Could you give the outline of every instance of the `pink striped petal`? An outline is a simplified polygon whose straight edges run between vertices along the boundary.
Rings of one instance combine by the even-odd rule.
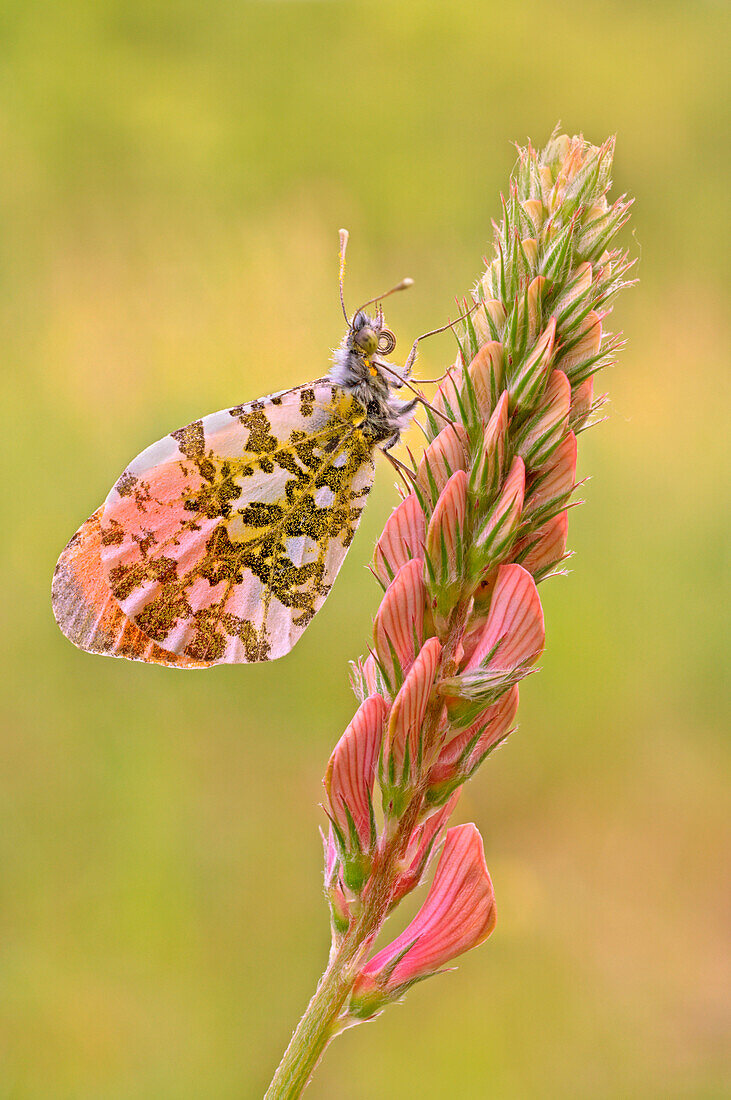
[[[502,388],[504,369],[504,354],[502,345],[499,341],[488,340],[479,350],[469,365],[468,370],[473,386],[477,403],[483,422],[487,423],[492,413],[494,405],[494,395],[498,394]]]
[[[545,640],[545,633],[543,613],[534,580],[528,571],[519,565],[511,564],[499,568],[488,615],[479,640],[466,665],[466,669],[477,668],[492,650],[498,647],[486,666],[491,670],[505,672],[533,663],[541,653]]]
[[[496,920],[494,892],[485,861],[482,840],[475,824],[465,824],[449,829],[430,891],[419,913],[400,936],[371,959],[361,971],[354,985],[351,1007],[355,1015],[366,1015],[369,1007],[375,1012],[388,997],[397,996],[411,982],[432,974],[461,954],[483,942],[493,930]]]
[[[529,344],[533,344],[538,338],[543,314],[542,309],[542,301],[547,285],[547,279],[542,276],[536,276],[529,285],[527,293],[528,305],[528,338]]]
[[[444,746],[436,763],[429,773],[430,790],[438,790],[439,787],[469,776],[471,770],[491,748],[501,741],[510,730],[514,722],[517,711],[519,696],[519,686],[515,685],[504,693],[497,702],[487,708],[471,726],[457,735]],[[479,733],[479,738],[464,762],[460,765],[461,758],[465,750]]]
[[[423,578],[423,561],[415,559],[401,567],[385,593],[374,622],[374,639],[376,654],[392,684],[399,683],[410,667],[423,639],[426,590]],[[398,667],[394,669],[394,654]]]
[[[463,534],[466,512],[467,488],[467,476],[464,470],[459,470],[449,479],[438,500],[428,526],[426,540],[426,552],[432,564],[437,586],[442,587],[455,583],[460,578],[462,561]],[[446,561],[443,552],[443,546],[446,551]]]
[[[461,790],[457,789],[446,802],[412,833],[404,860],[405,870],[399,877],[391,901],[391,908],[395,907],[401,899],[418,886],[441,842],[448,821],[458,801]]]
[[[366,851],[370,846],[371,823],[370,798],[375,778],[375,771],[380,749],[387,706],[383,698],[378,695],[372,695],[360,706],[353,719],[338,742],[328,764],[324,780],[331,815],[347,842],[350,831],[347,810],[354,821],[362,850]]]
[[[444,427],[425,450],[420,461],[416,476],[416,482],[423,496],[433,505],[452,474],[459,470],[466,470],[469,444],[466,430],[460,423]]]
[[[515,557],[520,559],[520,564],[534,576],[541,576],[565,557],[568,528],[568,511],[564,510],[538,529],[515,546]],[[527,546],[527,553],[521,556]]]
[[[525,515],[529,516],[551,505],[552,501],[559,501],[572,491],[575,485],[577,454],[577,441],[574,433],[570,430],[546,463],[532,473],[526,493]]]
[[[484,498],[490,499],[496,492],[503,480],[505,464],[506,440],[508,424],[508,391],[503,391],[485,429],[481,454],[470,476],[470,490],[478,500]]]
[[[601,319],[597,313],[592,310],[587,315],[582,324],[582,333],[577,342],[568,348],[564,354],[560,355],[557,364],[570,378],[583,366],[589,361],[598,355],[600,349],[602,336],[602,326]]]
[[[547,460],[567,431],[571,397],[571,388],[567,377],[562,371],[554,370],[549,377],[545,390],[535,414],[531,416],[524,429],[519,433],[516,450],[530,467],[538,467]]]
[[[578,430],[584,425],[592,409],[594,385],[594,377],[591,376],[572,390],[570,424],[573,429]]]
[[[417,498],[414,494],[409,494],[391,514],[376,545],[374,556],[374,570],[384,585],[388,585],[402,566],[411,559],[423,557],[425,540],[425,518]]]
[[[393,759],[397,786],[401,783],[407,743],[409,747],[410,770],[415,774],[416,763],[419,757],[419,747],[424,719],[430,694],[433,687],[442,647],[437,638],[430,638],[421,649],[393,703],[384,746],[384,760]]]
[[[431,404],[435,410],[453,421],[459,421],[460,417],[458,395],[461,391],[463,379],[461,366],[458,359],[437,388]],[[438,423],[442,424],[441,417],[437,416]]]
[[[475,561],[479,560],[481,568],[486,568],[500,560],[512,543],[517,530],[523,508],[525,488],[525,465],[520,457],[516,456],[513,460],[498,500],[491,509],[485,522],[477,532],[474,539],[474,547]]]

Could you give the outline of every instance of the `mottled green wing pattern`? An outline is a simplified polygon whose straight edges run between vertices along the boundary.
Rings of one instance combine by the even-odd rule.
[[[352,540],[373,479],[373,443],[361,432],[366,412],[358,402],[325,379],[208,416],[154,443],[130,464],[107,497],[101,516],[101,565],[107,585],[126,616],[164,651],[207,664],[262,661],[280,657],[290,650],[324,602]]]

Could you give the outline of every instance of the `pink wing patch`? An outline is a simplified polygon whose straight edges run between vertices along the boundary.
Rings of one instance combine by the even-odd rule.
[[[189,669],[207,667],[207,663],[163,650],[128,619],[110,592],[103,572],[100,554],[102,543],[100,524],[101,507],[79,529],[62,552],[55,570],[52,587],[52,604],[55,617],[61,630],[72,643],[89,652]]]

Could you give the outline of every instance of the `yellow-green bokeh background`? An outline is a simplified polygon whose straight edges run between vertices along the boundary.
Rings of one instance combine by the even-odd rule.
[[[249,3],[94,0],[3,2],[0,8],[0,236],[5,488],[0,841],[0,1091],[1,1100],[223,1100],[260,1095],[324,962],[328,944],[317,832],[323,765],[353,709],[345,660],[363,650],[378,595],[363,566],[394,496],[390,468],[380,463],[377,490],[331,599],[290,658],[270,665],[184,673],[87,656],[72,648],[53,625],[48,584],[58,551],[133,455],[163,433],[199,415],[321,374],[343,327],[337,300],[337,228],[351,228],[350,303],[410,273],[417,285],[387,311],[402,348],[422,329],[443,321],[478,272],[514,155],[510,140],[545,140],[557,119],[596,142],[617,131],[616,188],[638,196],[628,245],[640,256],[640,285],[623,297],[612,320],[630,340],[618,366],[602,379],[612,398],[609,421],[580,440],[587,505],[571,513],[572,575],[542,587],[549,640],[541,672],[524,685],[520,731],[466,791],[456,819],[479,823],[499,901],[497,932],[453,974],[423,984],[376,1022],[349,1032],[330,1049],[311,1089],[313,1098],[719,1097],[727,1094],[728,965],[722,841],[729,772],[723,708],[724,417],[729,396],[723,362],[729,161],[724,155],[728,8],[725,3]],[[424,346],[422,371],[431,374],[453,354],[448,334]]]

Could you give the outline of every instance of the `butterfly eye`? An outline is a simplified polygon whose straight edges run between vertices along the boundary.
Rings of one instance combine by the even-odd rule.
[[[379,353],[386,355],[390,354],[396,347],[396,339],[394,333],[384,327],[379,334],[377,348]]]
[[[370,325],[366,325],[357,332],[354,339],[356,344],[364,351],[367,356],[371,356],[378,348],[378,340],[376,334]]]

